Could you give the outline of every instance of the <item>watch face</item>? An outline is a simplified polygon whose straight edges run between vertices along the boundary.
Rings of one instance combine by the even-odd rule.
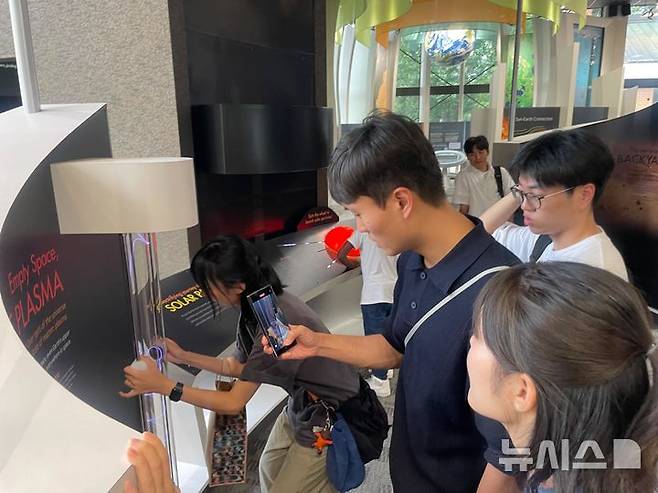
[[[173,402],[179,401],[182,396],[183,387],[182,383],[178,382],[174,388],[172,390],[170,394],[170,400],[175,401]]]

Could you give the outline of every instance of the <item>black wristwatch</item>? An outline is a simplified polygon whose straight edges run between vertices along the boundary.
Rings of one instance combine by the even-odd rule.
[[[174,402],[178,402],[181,398],[183,393],[183,383],[179,382],[177,382],[173,389],[171,391],[169,395],[170,400]]]

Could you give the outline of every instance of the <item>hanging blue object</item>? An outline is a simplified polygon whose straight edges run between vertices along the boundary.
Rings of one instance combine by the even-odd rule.
[[[437,63],[450,66],[457,65],[465,61],[473,51],[475,36],[474,31],[470,30],[445,30],[439,31],[426,32],[424,40],[424,48],[432,59]]]

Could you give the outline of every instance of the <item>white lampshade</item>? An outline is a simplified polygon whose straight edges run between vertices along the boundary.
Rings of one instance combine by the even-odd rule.
[[[198,223],[197,206],[193,160],[189,158],[150,158],[122,159],[104,158],[52,163],[51,172],[60,230],[61,234],[148,233],[154,233],[188,228]]]

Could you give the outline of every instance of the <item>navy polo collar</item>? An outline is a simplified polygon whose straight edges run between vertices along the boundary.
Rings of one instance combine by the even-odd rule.
[[[465,216],[474,223],[475,227],[466,235],[459,242],[446,256],[430,269],[425,267],[423,257],[415,252],[407,263],[407,269],[414,271],[425,271],[435,286],[445,294],[449,293],[456,280],[470,267],[495,240],[484,228],[483,224],[478,218],[471,216]]]

